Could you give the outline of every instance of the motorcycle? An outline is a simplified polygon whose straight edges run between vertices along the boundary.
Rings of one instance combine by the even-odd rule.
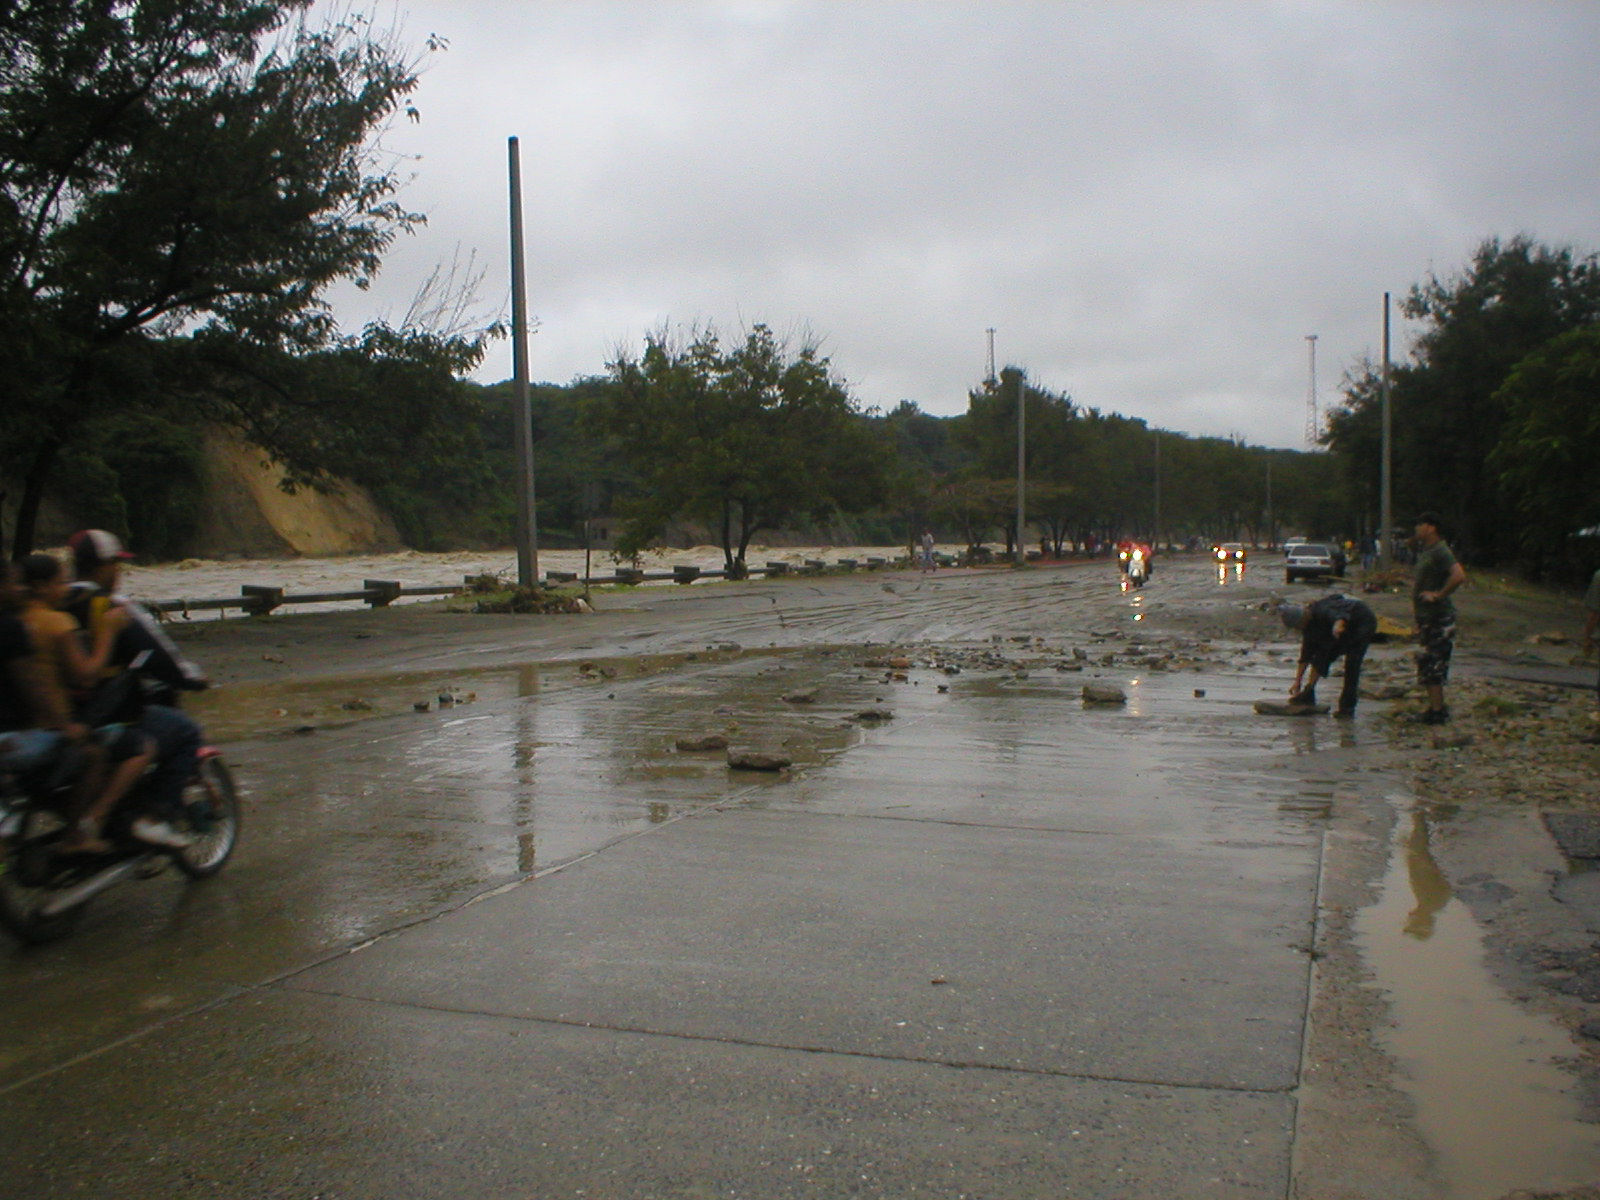
[[[99,854],[65,850],[72,828],[71,801],[77,776],[71,752],[27,774],[0,773],[0,925],[24,943],[41,945],[70,933],[90,900],[128,878],[159,875],[169,860],[192,881],[217,875],[232,855],[240,833],[240,810],[235,782],[218,749],[204,745],[198,753],[196,770],[183,789],[182,817],[172,822],[194,839],[182,848],[155,847],[134,837],[130,826],[145,810],[149,774],[134,784],[107,819],[100,836],[111,848]],[[159,655],[147,650],[136,657],[115,683],[154,702],[176,703],[176,695],[162,678],[172,673]],[[197,678],[190,678],[185,688],[204,686]]]
[[[1136,547],[1128,552],[1124,570],[1124,574],[1128,584],[1134,587],[1142,587],[1149,577],[1150,567],[1148,555],[1142,548]]]

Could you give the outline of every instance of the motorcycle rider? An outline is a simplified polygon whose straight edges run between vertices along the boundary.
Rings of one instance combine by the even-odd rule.
[[[59,713],[52,711],[51,701],[39,671],[32,640],[21,617],[22,599],[15,585],[11,563],[0,560],[0,769],[20,774],[34,771],[61,760],[70,746],[84,743],[88,730],[72,720],[61,721]],[[94,781],[87,770],[80,775],[80,785]],[[89,793],[87,786],[81,786],[78,800],[87,800]]]
[[[73,534],[69,541],[76,577],[65,606],[88,636],[96,639],[109,622],[119,626],[105,674],[114,676],[142,652],[149,655],[141,670],[169,689],[199,690],[207,685],[203,673],[183,656],[145,610],[117,595],[123,563],[132,557],[116,536],[104,530],[86,529]],[[134,725],[155,744],[156,764],[149,786],[151,824],[146,825],[147,841],[160,837],[159,844],[179,849],[193,843],[193,837],[172,823],[183,815],[183,790],[196,771],[202,739],[200,727],[176,706],[145,701]]]
[[[24,602],[21,617],[32,647],[32,673],[44,705],[43,724],[63,731],[72,741],[85,742],[88,735],[74,710],[73,695],[91,685],[110,658],[114,641],[123,626],[120,620],[107,621],[87,652],[79,641],[75,622],[60,608],[66,594],[66,570],[58,558],[45,552],[28,556],[22,563]],[[91,764],[96,767],[109,760],[109,777],[100,769],[91,770],[90,790],[99,789],[93,801],[78,816],[64,849],[85,853],[105,853],[112,848],[99,836],[101,824],[150,763],[154,748],[139,732],[114,725],[96,735],[102,751]],[[134,836],[145,837],[137,827]]]

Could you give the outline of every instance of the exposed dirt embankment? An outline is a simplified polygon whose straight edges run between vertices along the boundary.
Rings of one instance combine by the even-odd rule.
[[[395,551],[402,548],[398,531],[362,488],[346,482],[327,493],[303,487],[292,494],[282,490],[283,470],[268,461],[264,452],[230,432],[216,430],[206,436],[205,450],[207,494],[195,545],[195,555],[214,558],[336,555]]]

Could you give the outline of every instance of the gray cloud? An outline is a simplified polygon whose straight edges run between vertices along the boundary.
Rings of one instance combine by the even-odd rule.
[[[530,3],[430,0],[403,15],[410,37],[447,36],[416,97],[422,122],[397,124],[386,144],[420,159],[406,200],[430,214],[428,230],[398,247],[373,295],[339,300],[347,321],[403,309],[417,278],[461,244],[488,264],[487,298],[506,294],[506,136],[521,139],[535,377],[559,380],[601,371],[616,348],[664,324],[713,323],[732,334],[757,321],[815,333],[863,403],[887,407],[909,398],[931,413],[957,413],[984,370],[986,327],[997,328],[998,357],[1085,404],[1193,432],[1299,445],[1308,383],[1305,334],[1318,333],[1318,392],[1331,402],[1341,370],[1379,347],[1381,294],[1462,267],[1481,238],[1527,232],[1548,242],[1596,249],[1600,6],[1584,3],[874,3]],[[509,350],[497,347],[482,378],[509,375]]]

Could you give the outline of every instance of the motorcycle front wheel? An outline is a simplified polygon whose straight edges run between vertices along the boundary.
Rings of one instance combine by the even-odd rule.
[[[185,805],[191,812],[200,811],[209,814],[202,819],[194,822],[196,839],[190,846],[176,852],[173,857],[181,870],[192,879],[207,878],[219,872],[228,860],[237,844],[240,827],[240,811],[236,789],[231,773],[219,755],[213,754],[201,759],[196,775],[185,790]]]
[[[72,930],[82,912],[81,906],[53,915],[45,915],[40,909],[58,890],[75,881],[64,876],[64,870],[55,853],[55,845],[66,832],[66,825],[51,813],[32,810],[24,814],[13,836],[0,843],[0,925],[25,944],[43,944],[64,936]]]

